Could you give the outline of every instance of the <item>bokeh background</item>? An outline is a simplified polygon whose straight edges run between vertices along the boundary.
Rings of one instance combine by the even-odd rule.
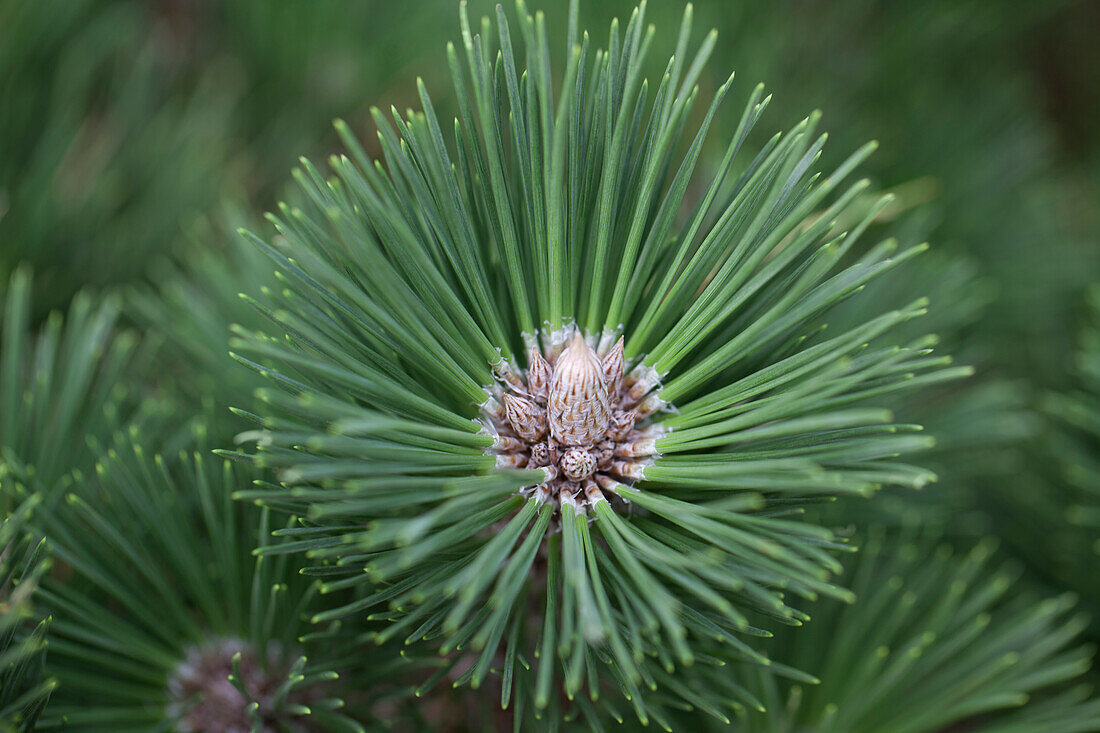
[[[898,198],[878,226],[904,240],[932,242],[932,253],[875,297],[904,300],[926,292],[934,301],[929,324],[976,373],[965,389],[940,393],[915,409],[941,440],[931,457],[943,479],[920,498],[888,496],[874,510],[907,522],[936,517],[960,533],[994,533],[1026,564],[1035,583],[1076,590],[1093,610],[1100,611],[1097,532],[1068,520],[1094,494],[1080,494],[1087,468],[1100,466],[1099,446],[1066,422],[1060,397],[1080,389],[1089,286],[1100,281],[1100,5],[1092,0],[828,0],[697,0],[696,35],[714,26],[720,38],[703,85],[712,90],[733,70],[738,79],[723,118],[730,129],[755,82],[763,81],[775,97],[759,132],[766,137],[818,108],[831,138],[825,154],[834,163],[869,138],[882,142],[864,173]],[[261,213],[294,196],[289,174],[300,154],[319,161],[338,149],[330,121],[345,118],[371,151],[370,107],[416,106],[415,78],[423,77],[442,116],[451,108],[444,44],[458,36],[456,0],[67,0],[60,2],[1,1],[0,6],[0,283],[22,262],[33,267],[38,318],[66,305],[80,288],[121,292],[135,327],[158,330],[202,367],[173,376],[199,393],[248,387],[219,347],[235,293],[254,284],[247,255],[237,251],[236,226],[263,227]],[[668,29],[653,60],[667,55],[683,6],[680,1],[656,0],[649,5],[649,21]],[[630,0],[582,2],[582,26],[603,32],[612,16],[628,17]],[[563,53],[565,2],[532,2],[544,9]],[[188,310],[190,335],[173,330],[175,307]],[[473,0],[470,15],[491,14],[492,3]]]

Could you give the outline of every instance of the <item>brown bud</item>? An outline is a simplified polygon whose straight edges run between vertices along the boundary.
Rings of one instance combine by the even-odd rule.
[[[552,375],[552,370],[549,364],[537,350],[532,350],[529,361],[529,367],[527,375],[527,383],[530,394],[537,399],[545,400],[548,392]]]
[[[609,395],[614,395],[618,392],[623,375],[624,365],[623,355],[624,343],[624,339],[621,335],[612,349],[607,353],[602,362],[602,367],[604,375],[604,380],[608,390]]]
[[[619,441],[625,440],[633,430],[637,417],[637,412],[634,410],[624,411],[618,410],[613,413],[612,421],[608,429],[608,436],[614,440]]]
[[[532,445],[530,452],[530,460],[529,465],[532,467],[541,467],[550,464],[550,455],[549,448],[545,442],[540,442]]]
[[[560,461],[561,469],[565,476],[574,481],[578,481],[591,476],[596,467],[596,457],[586,450],[579,448],[573,448],[565,452]]]
[[[526,398],[506,393],[504,397],[504,405],[508,422],[518,435],[529,442],[541,440],[546,434],[547,427],[545,411],[534,402]]]
[[[607,387],[604,381],[603,368],[596,354],[577,330],[570,345],[557,359],[548,397],[549,422],[551,434],[562,444],[570,446],[590,446],[603,437],[610,422],[611,412]]]

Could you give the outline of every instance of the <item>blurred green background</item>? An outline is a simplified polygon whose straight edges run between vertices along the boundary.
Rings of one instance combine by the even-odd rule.
[[[869,138],[882,142],[864,173],[899,197],[883,232],[933,244],[933,255],[890,288],[934,297],[931,325],[978,374],[963,396],[941,394],[921,418],[940,429],[941,447],[934,459],[944,479],[927,503],[928,512],[954,513],[1004,537],[1041,583],[1074,588],[1100,610],[1094,530],[1070,530],[1065,522],[1069,474],[1076,470],[1059,422],[1045,417],[1052,395],[1077,389],[1079,338],[1089,284],[1100,280],[1100,2],[1045,0],[832,0],[701,0],[695,4],[697,37],[713,26],[720,40],[703,84],[712,90],[733,70],[738,77],[724,118],[728,130],[758,80],[775,95],[759,131],[765,137],[819,108],[831,137],[825,155],[834,163]],[[444,43],[459,36],[456,0],[56,0],[0,0],[0,283],[23,261],[34,266],[37,317],[66,305],[81,287],[127,294],[128,317],[141,328],[158,328],[198,365],[187,379],[229,390],[248,388],[247,375],[222,377],[224,324],[236,292],[258,285],[246,256],[236,251],[235,225],[263,226],[258,215],[289,194],[289,172],[300,154],[319,160],[337,149],[331,119],[341,116],[372,149],[369,108],[416,105],[415,78],[423,77],[442,115],[450,110]],[[632,0],[582,2],[582,27],[598,29],[592,43],[602,46],[610,17],[627,18]],[[662,0],[649,4],[648,19],[662,29],[652,60],[666,56],[684,4]],[[564,55],[565,2],[532,2],[545,10]],[[474,0],[471,16],[491,14],[492,3]]]
[[[21,259],[35,264],[41,310],[62,305],[84,284],[103,285],[144,278],[156,258],[181,251],[202,217],[221,217],[224,201],[253,212],[273,206],[299,154],[318,158],[336,149],[330,120],[343,116],[369,142],[368,107],[414,104],[415,76],[422,76],[445,109],[448,86],[443,44],[457,36],[457,3],[451,0],[398,3],[378,0],[191,0],[26,2],[4,0],[0,13],[0,278]],[[709,85],[735,69],[742,97],[760,80],[775,94],[767,135],[818,108],[832,137],[827,153],[837,158],[869,138],[883,143],[867,170],[880,187],[897,188],[907,206],[919,205],[922,233],[941,250],[971,256],[996,287],[998,302],[982,326],[983,335],[1013,346],[1001,366],[1054,383],[1065,377],[1064,356],[1074,333],[1073,309],[1085,282],[1098,274],[1100,163],[1100,4],[1084,1],[921,0],[917,2],[704,0],[696,4],[698,35],[711,26],[720,32]],[[611,16],[627,17],[632,1],[582,2],[583,25],[602,34]],[[671,32],[684,6],[661,0],[649,6],[649,20]],[[552,31],[563,32],[565,3],[545,3]],[[490,13],[491,2],[474,0],[470,15]]]

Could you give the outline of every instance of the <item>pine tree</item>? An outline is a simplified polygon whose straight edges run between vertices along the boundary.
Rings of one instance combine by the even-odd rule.
[[[844,540],[826,528],[797,520],[805,504],[838,494],[868,495],[882,485],[921,487],[935,476],[892,458],[929,447],[916,425],[896,423],[878,404],[918,385],[965,375],[930,354],[931,338],[881,343],[884,333],[925,312],[924,299],[861,319],[844,330],[825,330],[825,316],[870,281],[925,249],[856,245],[890,197],[856,208],[868,183],[841,184],[874,147],[865,145],[827,176],[813,169],[823,144],[816,113],[767,143],[751,162],[737,156],[768,102],[759,86],[751,93],[717,175],[699,184],[699,202],[685,206],[703,139],[733,80],[720,87],[697,132],[685,134],[698,78],[715,41],[709,35],[694,57],[686,56],[692,13],[685,14],[674,55],[652,97],[641,72],[653,38],[641,8],[596,51],[571,21],[565,74],[554,89],[544,20],[519,6],[520,47],[503,13],[474,32],[463,14],[463,52],[447,48],[460,112],[449,144],[425,86],[419,84],[422,111],[375,113],[382,161],[372,162],[346,125],[337,125],[349,154],[332,158],[329,178],[304,159],[296,177],[309,204],[270,217],[281,239],[277,246],[248,235],[276,264],[283,287],[253,302],[277,330],[240,331],[233,344],[239,359],[276,384],[260,393],[252,458],[280,479],[238,496],[301,515],[313,570],[334,564],[347,574],[336,587],[359,586],[361,598],[322,614],[324,620],[365,614],[392,624],[378,637],[428,645],[450,661],[417,694],[444,679],[476,689],[498,674],[501,705],[516,708],[516,720],[623,717],[623,705],[641,722],[668,725],[683,705],[727,719],[752,703],[742,679],[755,666],[805,681],[806,674],[766,656],[752,640],[809,620],[799,600],[855,598],[831,581]],[[679,137],[692,141],[681,158]]]
[[[68,300],[65,286],[34,298],[30,268],[14,268],[0,304],[0,730],[350,731],[372,729],[630,729],[929,733],[953,730],[1076,733],[1100,730],[1100,705],[1088,683],[1096,519],[1096,337],[1088,330],[1077,362],[1079,389],[1047,395],[1042,406],[1062,429],[1053,435],[1031,410],[1029,388],[992,372],[991,339],[973,334],[1002,317],[1004,301],[978,259],[921,244],[927,225],[909,210],[929,192],[919,180],[883,191],[857,178],[875,144],[836,156],[815,113],[769,138],[775,106],[762,89],[710,76],[722,49],[712,31],[697,44],[689,5],[674,36],[643,4],[599,41],[580,30],[582,7],[569,4],[562,57],[549,18],[518,4],[474,25],[461,7],[460,38],[434,76],[416,80],[417,110],[371,110],[377,141],[362,142],[359,121],[335,124],[344,149],[320,168],[303,157],[287,199],[262,225],[233,209],[190,226],[191,242],[128,289],[82,292],[40,323],[38,305]],[[228,5],[226,23],[257,32],[245,61],[273,69],[279,83],[258,92],[246,155],[318,138],[303,110],[278,116],[284,93],[308,76],[298,62],[325,43],[336,3],[305,10]],[[175,228],[189,188],[160,200],[151,184],[125,215],[91,204],[84,220],[109,219],[86,253],[111,252],[111,234]],[[13,230],[40,234],[54,226],[36,174],[17,181]],[[1055,468],[1027,491],[1028,471],[994,496],[984,489],[1038,435],[1051,436],[1038,462]],[[50,33],[52,54],[80,58],[55,42],[74,21],[134,18],[122,5],[77,7]],[[1041,539],[1004,520],[1028,516],[1069,549],[1053,569]],[[39,174],[74,121],[61,116],[45,129]],[[13,54],[0,60],[61,85],[68,78]],[[224,169],[218,147],[188,162],[187,170]],[[213,246],[227,223],[249,222],[241,241]],[[185,122],[201,116],[203,96],[187,84]],[[98,270],[64,276],[91,282],[114,279]],[[36,27],[40,17],[20,10],[16,27]],[[146,249],[123,267],[145,272]],[[299,31],[271,45],[285,22]]]

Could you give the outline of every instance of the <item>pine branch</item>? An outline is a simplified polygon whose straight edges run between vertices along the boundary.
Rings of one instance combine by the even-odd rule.
[[[61,683],[39,727],[45,729],[76,727],[85,730],[212,730],[225,725],[258,732],[289,725],[311,730],[363,730],[341,710],[345,702],[333,694],[364,684],[359,697],[367,697],[370,683],[352,678],[341,683],[323,658],[341,643],[332,626],[311,627],[303,621],[316,597],[316,582],[301,575],[283,558],[262,556],[272,528],[269,511],[231,501],[230,493],[253,478],[246,468],[192,454],[173,460],[145,454],[135,434],[103,453],[96,464],[95,479],[76,486],[62,506],[38,519],[70,577],[46,579],[40,591],[42,604],[53,614],[50,667]]]
[[[1100,286],[1094,286],[1088,295],[1088,309],[1087,320],[1075,361],[1078,380],[1077,388],[1069,394],[1053,394],[1048,396],[1044,405],[1048,413],[1060,421],[1067,429],[1055,447],[1055,455],[1060,459],[1068,491],[1073,496],[1066,510],[1066,520],[1085,531],[1100,528],[1100,463],[1097,459],[1097,448],[1100,444]],[[1100,543],[1095,543],[1094,551],[1100,553]]]
[[[642,5],[599,51],[572,25],[560,88],[551,89],[544,21],[518,6],[519,46],[503,13],[474,33],[463,11],[461,49],[447,48],[460,111],[450,143],[421,83],[422,112],[375,114],[383,160],[371,161],[346,125],[337,124],[349,154],[330,159],[331,178],[304,160],[295,175],[309,204],[270,217],[285,247],[245,235],[273,260],[284,287],[256,303],[274,324],[269,335],[239,333],[232,345],[238,360],[275,382],[259,393],[258,429],[242,436],[258,465],[277,469],[280,483],[237,494],[300,515],[317,538],[302,547],[317,573],[331,563],[366,571],[347,579],[363,597],[318,616],[323,620],[367,614],[393,622],[391,636],[424,641],[467,671],[452,682],[476,688],[500,674],[503,703],[534,717],[600,719],[625,702],[641,722],[663,722],[680,705],[712,710],[722,719],[735,706],[703,659],[736,666],[768,664],[746,639],[770,635],[758,625],[802,625],[801,602],[852,595],[830,581],[845,543],[826,529],[798,521],[798,502],[841,494],[869,495],[882,485],[921,486],[935,477],[895,458],[929,446],[916,425],[896,423],[877,401],[921,383],[963,376],[930,355],[928,338],[879,345],[879,338],[926,311],[923,299],[870,317],[844,331],[823,333],[821,316],[924,248],[856,244],[889,199],[852,211],[869,184],[844,182],[875,146],[863,146],[829,174],[815,169],[822,145],[816,113],[772,140],[747,164],[738,153],[769,102],[759,86],[751,92],[719,171],[694,186],[704,195],[693,207],[685,201],[702,141],[731,84],[720,87],[700,128],[684,135],[713,36],[694,55],[673,57],[652,96],[641,69],[654,37]],[[691,33],[690,9],[680,29],[680,52]]]
[[[241,294],[241,288],[276,287],[266,256],[230,235],[235,230],[228,222],[243,221],[244,215],[229,209],[217,217],[200,221],[191,232],[192,247],[181,257],[161,263],[152,276],[153,284],[129,289],[125,313],[138,321],[150,340],[156,340],[155,363],[148,371],[160,390],[172,400],[177,425],[183,426],[183,415],[192,414],[213,445],[231,441],[241,424],[227,409],[232,404],[242,405],[239,399],[265,382],[251,371],[239,369],[226,352],[231,330],[257,330],[268,321]],[[206,243],[221,239],[228,240],[223,247],[209,248]]]
[[[17,269],[6,286],[0,313],[0,485],[21,484],[41,493],[49,506],[70,486],[90,475],[98,443],[128,422],[154,433],[153,425],[162,425],[162,411],[134,377],[145,372],[149,356],[147,345],[133,333],[118,327],[120,304],[114,297],[97,298],[86,291],[75,297],[66,316],[54,311],[36,333],[31,326],[31,272],[25,268]],[[5,491],[5,501],[10,502],[15,494]]]
[[[40,500],[38,496],[30,496],[6,516],[0,528],[0,729],[15,732],[33,731],[57,683],[46,672],[47,635],[51,619],[33,620],[41,617],[36,605],[36,593],[40,580],[49,570],[51,562],[46,542],[33,539],[27,528],[28,519]]]
[[[769,714],[746,716],[746,731],[798,730],[891,733],[916,733],[960,729],[979,731],[1091,731],[1100,719],[1100,700],[1092,698],[1082,676],[1091,664],[1094,648],[1080,645],[1079,635],[1088,623],[1084,615],[1071,612],[1076,600],[1072,593],[1038,601],[1030,599],[1017,567],[994,567],[996,542],[986,538],[961,556],[926,533],[924,537],[889,536],[877,531],[850,566],[858,602],[848,607],[826,601],[818,604],[807,627],[776,638],[775,660],[807,666],[822,680],[812,687],[780,681],[765,671],[752,686]]]

